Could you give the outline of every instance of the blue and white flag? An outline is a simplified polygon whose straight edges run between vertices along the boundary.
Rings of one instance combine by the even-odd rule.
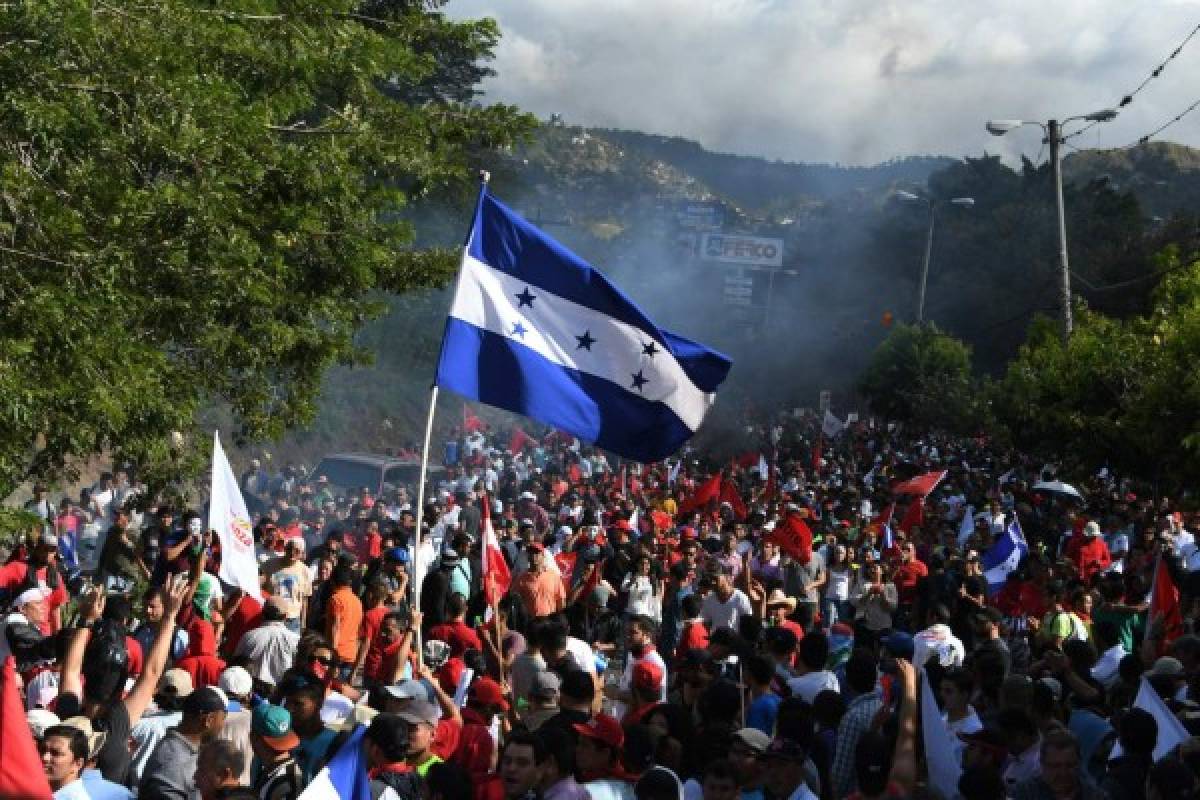
[[[367,770],[367,760],[363,750],[362,742],[367,726],[359,725],[345,741],[327,765],[319,771],[312,781],[299,796],[296,800],[371,800],[370,782]]]
[[[624,457],[647,464],[671,454],[699,428],[732,364],[726,356],[660,328],[598,271],[483,190],[472,225],[445,330],[435,383],[467,397],[542,421]]]
[[[982,568],[991,593],[1002,587],[1010,573],[1016,570],[1024,556],[1028,554],[1028,545],[1015,515],[1003,534],[998,537],[982,557]]]

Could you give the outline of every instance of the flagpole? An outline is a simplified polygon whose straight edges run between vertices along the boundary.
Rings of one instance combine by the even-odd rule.
[[[425,507],[425,495],[432,431],[439,391],[439,387],[435,381],[431,388],[429,408],[425,428],[417,491],[416,527],[413,538],[413,556],[411,560],[414,568],[413,593],[412,607],[419,610],[421,589],[425,570],[419,561],[423,539],[423,526]],[[421,630],[418,625],[414,631],[415,637],[418,665],[423,660]],[[479,171],[481,199],[490,180],[490,172]]]

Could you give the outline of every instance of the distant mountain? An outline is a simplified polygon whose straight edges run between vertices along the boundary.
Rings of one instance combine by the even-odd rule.
[[[1200,206],[1200,150],[1170,142],[1151,142],[1127,149],[1089,150],[1070,154],[1063,161],[1064,180],[1076,183],[1099,181],[1110,183],[1115,190],[1134,192],[1146,216],[1166,218],[1178,212],[1194,213]]]

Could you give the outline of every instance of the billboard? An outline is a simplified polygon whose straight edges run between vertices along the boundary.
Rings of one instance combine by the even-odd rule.
[[[706,260],[763,267],[781,267],[783,262],[783,239],[713,233],[707,233],[702,236],[700,251],[701,258]]]

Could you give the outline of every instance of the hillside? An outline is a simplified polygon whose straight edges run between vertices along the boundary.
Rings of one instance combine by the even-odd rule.
[[[708,151],[693,141],[627,131],[593,130],[553,123],[543,125],[529,143],[482,163],[493,175],[493,192],[608,274],[661,325],[725,350],[736,363],[716,413],[735,416],[746,403],[813,403],[819,389],[833,387],[843,409],[854,405],[852,382],[887,329],[885,319],[912,319],[927,219],[923,206],[896,200],[895,189],[928,189],[937,197],[973,196],[975,208],[941,213],[931,262],[927,316],[974,347],[977,369],[996,373],[1016,351],[1033,314],[1055,313],[1056,251],[1049,169],[1029,164],[1015,171],[994,157],[961,160],[919,156],[866,168],[787,163]],[[1153,255],[1180,230],[1197,230],[1187,219],[1200,205],[1200,151],[1156,142],[1133,150],[1074,153],[1065,161],[1072,268],[1098,286],[1154,272]],[[362,332],[361,343],[378,355],[374,369],[336,370],[326,379],[320,417],[311,431],[295,433],[277,447],[281,456],[307,461],[331,449],[381,449],[419,438],[449,294],[436,291],[389,300],[391,313]],[[698,250],[706,229],[782,240],[782,270],[747,271],[703,259]],[[410,210],[422,246],[458,246],[473,204],[470,188]],[[1141,307],[1155,283],[1149,280],[1120,293],[1083,294],[1088,302],[1108,313],[1127,314]],[[444,395],[438,420],[443,429],[461,419],[462,401]],[[731,280],[747,295],[731,304]],[[481,409],[481,415],[502,424],[506,415]],[[1179,222],[1155,223],[1178,214]]]

